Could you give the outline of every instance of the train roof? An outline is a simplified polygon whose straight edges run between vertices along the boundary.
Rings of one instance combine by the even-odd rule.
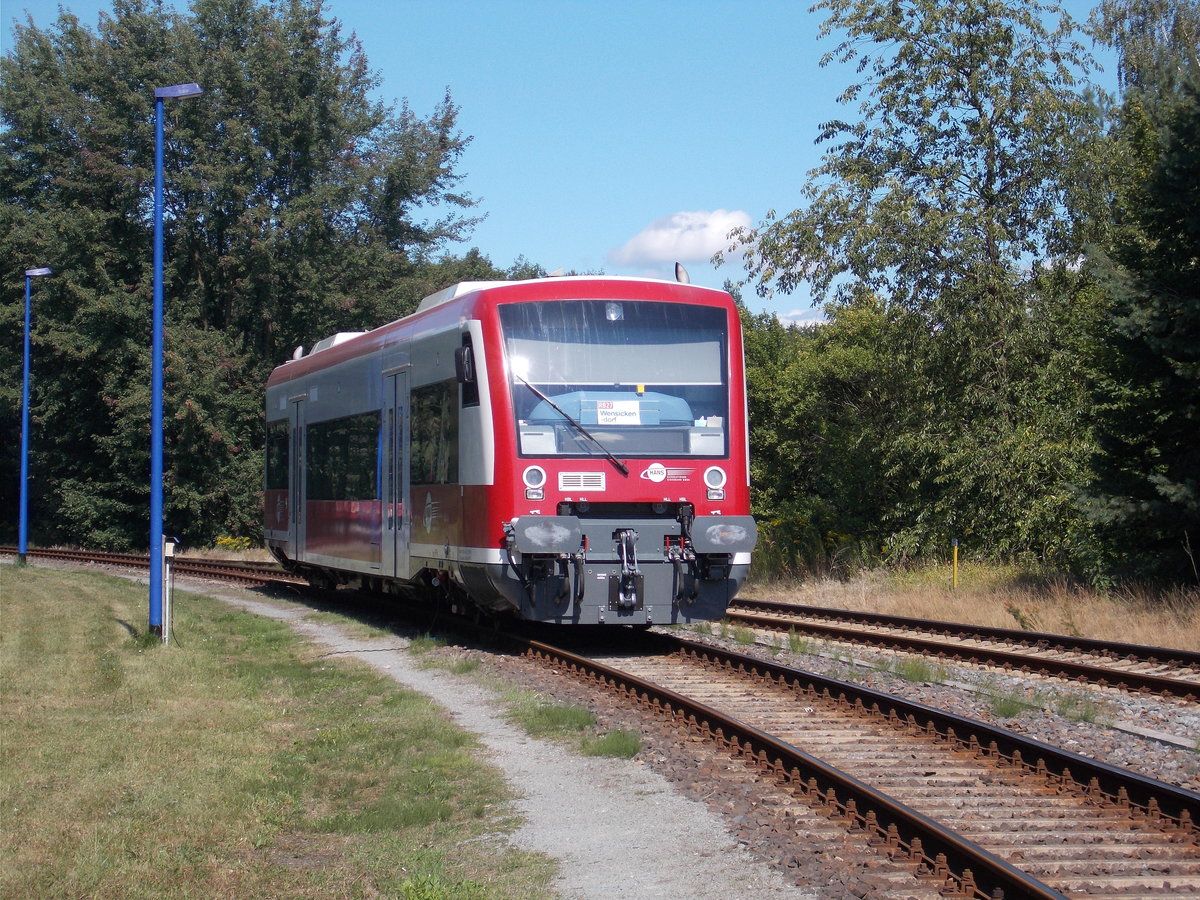
[[[641,282],[659,285],[680,283],[665,280],[631,276],[586,275],[588,276],[551,276],[535,279],[511,281],[499,280],[461,282],[423,298],[415,311],[418,313],[477,291],[534,284],[543,285],[547,284],[585,281]],[[719,293],[725,293],[716,289],[695,285],[688,286],[700,290],[710,290]]]
[[[297,347],[291,359],[277,367],[267,384],[275,382],[279,376],[286,380],[292,375],[281,371],[299,361],[307,361],[326,351],[349,344],[356,344],[362,339],[372,343],[373,336],[398,324],[425,314],[472,294],[496,290],[510,291],[524,287],[537,287],[541,293],[557,284],[585,284],[606,283],[627,285],[641,283],[685,291],[693,296],[700,291],[727,297],[726,291],[683,282],[632,276],[590,275],[577,276],[550,276],[541,278],[515,281],[502,280],[468,281],[457,283],[424,298],[412,314],[368,332],[339,332],[316,342],[307,354],[302,347]],[[360,350],[347,349],[351,356],[367,350],[365,346]]]

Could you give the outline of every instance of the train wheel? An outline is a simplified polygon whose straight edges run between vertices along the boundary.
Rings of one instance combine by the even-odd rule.
[[[312,588],[320,590],[327,590],[331,591],[336,589],[337,585],[336,581],[326,573],[316,570],[309,570],[304,573],[304,576]]]

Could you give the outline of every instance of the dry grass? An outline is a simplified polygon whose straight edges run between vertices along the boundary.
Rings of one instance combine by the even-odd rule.
[[[229,560],[259,563],[268,563],[276,561],[271,553],[262,546],[252,546],[247,548],[239,547],[230,547],[194,548],[182,547],[177,551],[179,557],[204,560],[212,559],[217,560]]]
[[[1035,578],[1014,569],[968,564],[960,568],[958,590],[951,589],[951,569],[947,566],[902,573],[871,571],[844,582],[830,579],[752,582],[740,592],[747,598],[768,600],[1071,635],[1200,651],[1200,589],[1179,589],[1164,593],[1136,592],[1099,593],[1059,578]]]

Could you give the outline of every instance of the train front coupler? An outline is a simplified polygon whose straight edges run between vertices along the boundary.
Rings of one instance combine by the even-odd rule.
[[[690,604],[699,596],[699,586],[701,575],[697,556],[690,542],[681,536],[676,544],[668,535],[665,551],[666,558],[672,565],[675,577],[674,599],[679,603]]]
[[[619,574],[609,575],[609,609],[614,611],[643,609],[645,596],[644,577],[638,566],[636,547],[639,532],[631,528],[622,528],[613,532],[621,568]]]

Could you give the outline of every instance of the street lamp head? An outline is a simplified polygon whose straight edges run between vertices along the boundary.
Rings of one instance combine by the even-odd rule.
[[[51,275],[52,273],[52,269],[47,267],[43,267],[39,268],[34,268],[25,270],[25,277],[35,277]]]
[[[198,96],[203,93],[203,89],[198,85],[194,83],[186,83],[165,87],[155,88],[154,95],[156,99],[162,99],[166,98],[181,99],[189,98]]]

